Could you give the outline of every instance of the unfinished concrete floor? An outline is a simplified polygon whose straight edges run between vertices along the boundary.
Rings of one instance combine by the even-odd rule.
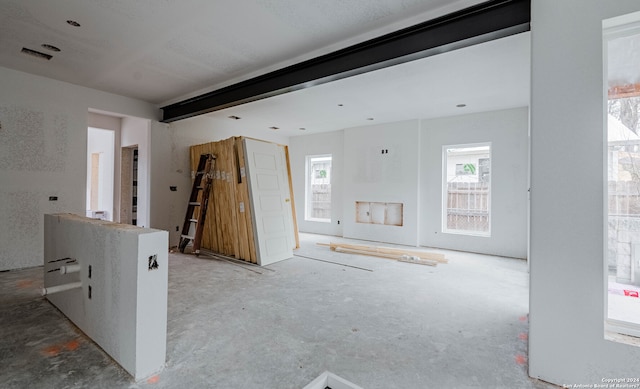
[[[326,370],[365,388],[545,388],[554,386],[527,378],[528,277],[526,261],[442,250],[451,262],[432,267],[377,258],[331,252],[327,247],[316,246],[315,242],[348,241],[324,236],[301,234],[301,247],[294,258],[261,268],[179,254],[170,254],[168,324],[166,369],[147,380],[136,382],[39,294],[42,286],[42,267],[0,273],[0,388],[223,388],[228,389],[301,388]],[[343,266],[305,258],[301,255],[350,265]]]

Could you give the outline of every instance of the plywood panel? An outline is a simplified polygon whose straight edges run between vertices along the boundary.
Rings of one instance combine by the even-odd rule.
[[[236,205],[235,209],[238,222],[238,236],[239,256],[238,258],[250,261],[249,236],[251,236],[247,231],[247,221],[245,216],[247,211],[246,200],[242,186],[244,180],[240,166],[240,156],[238,147],[243,147],[238,143],[241,141],[239,137],[233,137],[233,151],[235,164],[234,173],[235,192],[236,200]]]
[[[252,210],[250,204],[246,171],[246,159],[242,143],[244,138],[240,137],[236,139],[236,149],[238,153],[238,166],[241,181],[238,185],[238,192],[241,194],[244,219],[246,225],[246,229],[242,232],[245,237],[248,246],[249,252],[248,260],[253,263],[257,263],[257,257],[253,229]]]
[[[286,161],[288,181],[289,181],[290,198],[293,226],[295,245],[296,249],[300,247],[300,244],[298,231],[296,210],[295,205],[293,185],[289,153],[288,146],[282,146],[284,150]]]
[[[244,137],[233,137],[225,140],[198,145],[194,145],[190,149],[192,170],[196,169],[201,154],[210,153],[217,157],[213,175],[213,183],[201,247],[222,254],[228,255],[257,264],[256,245],[254,238],[254,232],[244,149],[242,145]],[[277,174],[268,174],[282,164],[281,156],[258,153],[255,157],[257,165],[268,169],[256,181],[257,186],[267,189],[280,185]],[[266,209],[283,209],[284,204],[266,196],[260,200],[262,206]],[[284,183],[289,185],[291,213],[295,214],[290,176]],[[281,242],[269,242],[270,252],[278,252]],[[295,223],[294,228],[295,247],[299,247],[299,240]],[[269,223],[269,228],[282,227],[282,221]],[[288,164],[288,151],[285,146],[278,145],[284,152],[284,157]]]

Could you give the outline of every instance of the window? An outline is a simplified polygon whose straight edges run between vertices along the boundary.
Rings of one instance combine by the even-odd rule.
[[[326,222],[331,222],[331,169],[332,155],[319,155],[315,156],[306,156],[306,172],[305,215],[305,220],[309,221]]]
[[[604,32],[605,82],[607,93],[605,109],[607,145],[606,152],[607,170],[605,174],[607,199],[605,211],[605,251],[607,300],[606,313],[608,330],[628,335],[640,336],[640,139],[640,44],[640,22],[609,27]]]
[[[443,180],[443,232],[473,235],[490,236],[490,189],[491,185],[490,174],[490,143],[482,144],[447,146],[443,146],[443,163],[444,167]]]

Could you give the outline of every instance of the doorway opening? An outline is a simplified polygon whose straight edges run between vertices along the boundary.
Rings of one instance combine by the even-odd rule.
[[[139,154],[138,145],[127,147],[122,147],[121,152],[121,160],[120,209],[120,223],[137,225],[138,220],[137,216],[138,198],[138,162]]]
[[[147,228],[150,224],[150,148],[151,120],[90,109],[88,115],[87,180],[86,193],[87,216]]]
[[[88,217],[96,218],[113,221],[114,197],[114,177],[115,131],[88,127],[87,148],[87,159],[86,212]]]

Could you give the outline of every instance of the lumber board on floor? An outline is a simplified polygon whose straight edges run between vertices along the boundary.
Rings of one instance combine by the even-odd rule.
[[[336,247],[334,251],[339,252],[351,254],[364,255],[377,257],[399,261],[419,264],[431,266],[437,266],[438,262],[437,261],[422,259],[409,259],[407,255],[388,254],[347,248],[341,247]]]
[[[443,254],[426,252],[413,250],[406,250],[402,248],[396,248],[373,246],[357,244],[339,243],[317,243],[317,245],[330,247],[330,249],[334,251],[338,248],[356,250],[364,252],[368,252],[378,254],[388,254],[396,256],[406,255],[412,257],[418,257],[422,259],[433,261],[440,263],[448,263],[448,261]]]

